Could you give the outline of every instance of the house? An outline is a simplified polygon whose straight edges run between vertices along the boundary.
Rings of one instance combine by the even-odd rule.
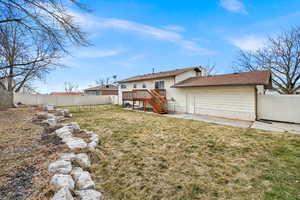
[[[271,79],[271,71],[265,71],[245,72],[210,76],[206,76],[205,69],[198,67],[186,68],[142,75],[132,77],[119,81],[119,104],[125,105],[131,103],[133,107],[137,107],[141,106],[145,109],[151,107],[156,113],[165,113],[169,111],[208,115],[220,117],[244,120],[253,121],[257,118],[257,94],[262,94],[268,88],[272,88]]]
[[[102,85],[90,88],[84,90],[84,93],[88,95],[118,95],[118,87],[114,85],[110,84],[105,84],[107,85]]]
[[[84,94],[80,92],[53,92],[49,95],[58,96],[83,96]]]

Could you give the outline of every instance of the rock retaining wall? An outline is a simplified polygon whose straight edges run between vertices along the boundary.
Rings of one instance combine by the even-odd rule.
[[[67,145],[71,152],[67,153],[61,154],[59,159],[49,164],[48,168],[49,172],[53,173],[50,184],[55,188],[55,193],[52,200],[71,200],[75,199],[88,200],[102,200],[102,194],[95,190],[95,184],[89,172],[84,170],[83,168],[91,166],[90,158],[87,152],[90,150],[94,150],[99,142],[99,137],[94,133],[83,130],[80,130],[79,124],[75,122],[70,122],[72,123],[62,124],[61,128],[55,130],[55,134],[62,139],[63,142]],[[60,110],[56,109],[52,106],[49,105],[45,107],[45,112],[38,113],[38,119],[43,120],[42,122],[47,124],[50,126],[57,126],[58,123],[72,116],[68,110]],[[81,168],[73,166],[74,161],[80,163]],[[75,132],[83,135],[82,138],[73,135]],[[88,138],[88,142],[83,138]]]

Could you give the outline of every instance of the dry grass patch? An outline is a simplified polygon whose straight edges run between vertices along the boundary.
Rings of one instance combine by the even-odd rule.
[[[231,127],[190,120],[170,118],[157,115],[138,112],[126,111],[116,106],[98,106],[96,110],[69,108],[74,114],[72,120],[80,123],[81,128],[93,131],[101,136],[101,144],[97,149],[100,159],[92,169],[97,189],[103,192],[106,199],[149,199],[153,200],[166,199],[182,200],[189,199],[264,199],[269,200],[277,199],[294,200],[299,199],[300,191],[300,137],[296,135],[275,133],[264,131]]]
[[[21,107],[16,109],[9,109],[5,111],[0,111],[0,199],[6,200],[11,199],[49,199],[53,192],[49,185],[50,174],[49,174],[47,169],[49,163],[57,158],[59,153],[67,150],[60,140],[54,135],[43,133],[43,128],[39,125],[32,123],[39,108],[35,107]]]

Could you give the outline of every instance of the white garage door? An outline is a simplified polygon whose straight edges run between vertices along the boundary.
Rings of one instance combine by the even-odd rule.
[[[185,89],[186,103],[186,112],[189,113],[201,114],[235,119],[255,121],[255,88],[251,86],[220,86],[218,87],[207,87],[187,88]]]

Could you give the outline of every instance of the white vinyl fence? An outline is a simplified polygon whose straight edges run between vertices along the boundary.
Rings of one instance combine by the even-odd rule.
[[[300,123],[300,95],[258,95],[257,110],[258,118],[261,119],[278,121],[287,122]]]
[[[43,105],[52,104],[56,106],[71,106],[86,105],[107,104],[113,104],[117,101],[117,97],[116,95],[106,96],[97,96],[93,95],[85,96],[56,96],[50,95],[32,94],[28,94],[16,93],[14,96],[14,102],[16,103],[20,103],[28,105]]]

